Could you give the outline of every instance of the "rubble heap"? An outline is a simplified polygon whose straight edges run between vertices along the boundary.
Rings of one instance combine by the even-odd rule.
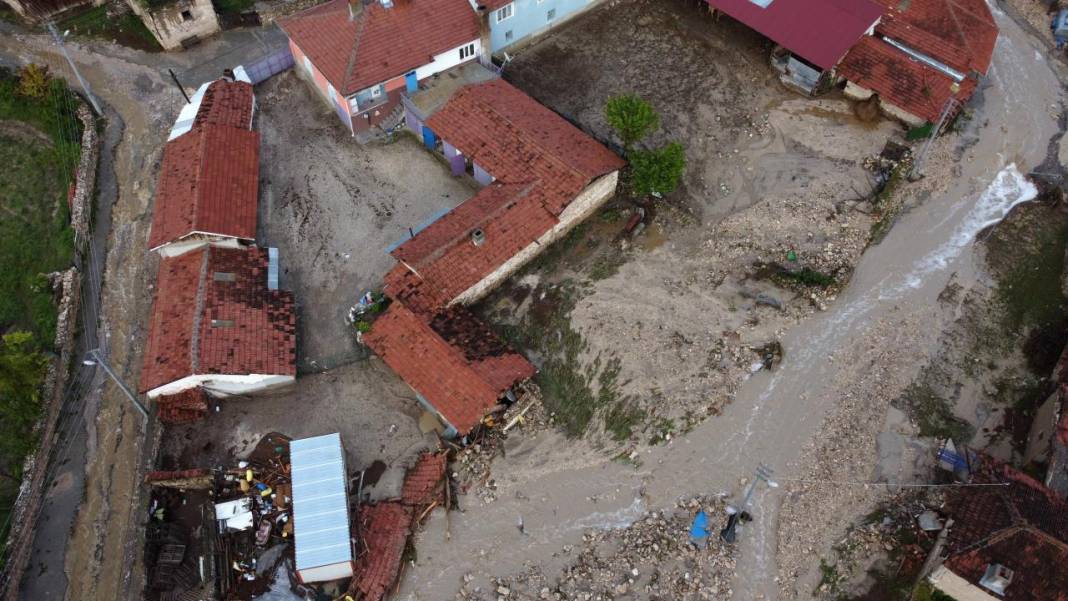
[[[552,581],[536,566],[521,574],[493,580],[492,591],[475,585],[472,575],[466,575],[456,600],[576,600],[621,599],[677,601],[730,598],[729,582],[734,570],[733,549],[716,540],[706,549],[699,549],[690,542],[688,531],[696,512],[701,509],[710,515],[725,515],[723,499],[702,496],[678,501],[673,509],[650,512],[626,528],[613,530],[592,530],[584,534],[581,548],[564,547],[563,553],[572,558],[567,567]]]

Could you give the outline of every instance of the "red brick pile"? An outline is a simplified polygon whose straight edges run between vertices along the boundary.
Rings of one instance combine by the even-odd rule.
[[[422,454],[413,468],[407,472],[402,488],[401,499],[402,503],[419,510],[435,503],[443,506],[446,501],[445,489],[447,460],[445,452],[433,453],[426,452]]]
[[[392,501],[362,506],[359,511],[358,521],[359,535],[362,542],[362,550],[355,562],[354,572],[348,594],[363,601],[380,601],[392,593],[399,578],[404,550],[408,540],[412,519],[412,509],[400,502]]]
[[[158,417],[162,423],[171,424],[180,424],[196,422],[204,418],[208,411],[208,397],[200,387],[196,387],[171,395],[162,395],[157,398]]]

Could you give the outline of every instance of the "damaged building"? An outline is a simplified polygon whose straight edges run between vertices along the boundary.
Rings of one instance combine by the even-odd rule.
[[[938,122],[943,112],[953,117],[972,96],[989,67],[999,31],[985,0],[759,0],[706,0],[712,12],[728,16],[757,31],[776,44],[770,59],[784,84],[808,95],[843,85],[846,96],[856,100],[877,102],[882,112],[912,127]]]
[[[394,302],[374,324],[363,340],[415,390],[419,403],[443,424],[447,436],[464,436],[486,416],[514,400],[513,387],[534,374],[534,367],[462,307],[478,301],[612,197],[623,160],[556,114],[501,79],[473,74],[477,82],[461,86],[443,103],[421,103],[420,94],[443,97],[433,85],[405,103],[406,123],[421,136],[429,150],[443,153],[455,176],[470,176],[483,186],[475,196],[418,230],[390,250],[398,264],[386,275],[384,291]]]
[[[176,50],[188,47],[220,31],[220,26],[213,3],[209,0],[127,0],[127,3],[165,50]]]

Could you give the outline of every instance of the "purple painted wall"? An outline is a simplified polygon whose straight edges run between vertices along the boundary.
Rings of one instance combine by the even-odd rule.
[[[457,176],[463,175],[465,171],[465,160],[462,154],[454,147],[446,141],[443,141],[443,148],[444,154],[450,164],[452,175]]]
[[[474,176],[477,182],[484,186],[489,184],[493,182],[493,177],[488,173],[481,168],[477,163],[473,164]]]

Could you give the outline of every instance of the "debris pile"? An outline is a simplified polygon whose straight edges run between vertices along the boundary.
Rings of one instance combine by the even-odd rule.
[[[710,515],[723,516],[725,509],[722,498],[696,497],[676,502],[675,508],[661,512],[650,512],[626,528],[614,530],[591,530],[584,535],[581,548],[564,547],[563,553],[572,558],[568,566],[552,580],[535,566],[525,572],[508,578],[494,579],[489,591],[475,585],[474,576],[465,575],[457,600],[555,600],[639,599],[671,601],[730,598],[732,592],[729,585],[734,569],[733,549],[716,540],[706,549],[700,550],[689,541],[689,529],[696,512],[702,509]]]
[[[160,422],[169,425],[191,423],[204,419],[209,409],[208,397],[201,387],[196,387],[171,395],[162,395],[157,399],[158,415]]]

